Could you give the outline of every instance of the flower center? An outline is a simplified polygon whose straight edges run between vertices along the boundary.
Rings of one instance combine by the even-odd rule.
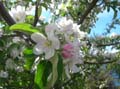
[[[46,47],[51,47],[52,43],[51,41],[46,41],[45,44]]]

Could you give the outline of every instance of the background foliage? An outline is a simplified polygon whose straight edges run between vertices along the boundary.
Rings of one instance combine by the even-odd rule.
[[[118,84],[119,83],[120,77],[120,51],[119,53],[120,47],[120,35],[107,36],[116,25],[120,26],[120,18],[118,18],[120,7],[120,0],[1,0],[0,3],[0,40],[0,88],[5,89],[47,89],[51,88],[58,89],[111,89],[119,89],[119,84],[116,87],[116,80]],[[96,22],[100,18],[96,18],[98,14],[105,11],[106,9],[109,13],[112,9],[114,12],[113,18],[112,20],[106,29],[107,33],[104,34],[106,35],[100,36],[88,37],[84,38],[85,44],[82,48],[83,53],[85,54],[84,59],[84,63],[76,66],[78,66],[81,72],[70,74],[71,78],[69,79],[65,74],[63,68],[64,66],[62,57],[56,53],[53,57],[57,59],[57,65],[54,65],[55,61],[53,62],[44,60],[40,61],[38,56],[34,55],[33,50],[35,43],[30,37],[31,33],[38,32],[45,33],[44,29],[47,24],[52,23],[58,21],[62,17],[66,17],[71,19],[79,25],[80,25],[80,30],[85,32],[90,33]],[[31,14],[26,16],[24,23],[16,23],[12,17],[8,13],[10,10],[18,5],[25,6],[26,9],[31,6],[34,6],[35,10]],[[44,8],[50,11],[51,17],[49,23],[44,20],[40,19],[41,13]],[[57,68],[57,75],[52,75],[53,77],[58,76],[57,80],[53,78],[52,83],[49,83],[47,80],[51,72],[53,72],[53,68]],[[115,52],[112,51],[115,49]]]

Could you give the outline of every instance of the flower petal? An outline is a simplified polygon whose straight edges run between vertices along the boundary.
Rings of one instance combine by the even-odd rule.
[[[69,79],[71,78],[69,72],[69,68],[67,64],[65,67],[65,73]]]
[[[46,38],[43,34],[39,33],[34,33],[31,35],[31,39],[35,42],[38,43],[42,41],[45,41],[46,39]]]
[[[53,50],[55,49],[47,49],[49,50],[45,50],[45,59],[49,59],[53,56],[54,56],[55,51]]]
[[[72,65],[74,66],[70,67],[70,70],[73,72],[71,73],[76,73],[80,71],[80,70],[76,65]]]
[[[45,31],[48,37],[52,34],[52,35],[56,32],[54,31],[58,29],[57,25],[52,23],[53,24],[49,24],[45,27]]]
[[[34,54],[38,55],[43,53],[42,45],[37,44],[33,49]]]
[[[60,47],[60,43],[57,37],[49,37],[49,40],[53,41],[52,42],[52,47],[55,49],[59,49]]]

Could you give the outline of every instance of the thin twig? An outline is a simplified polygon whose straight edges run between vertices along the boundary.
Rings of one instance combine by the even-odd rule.
[[[6,38],[13,37],[17,37],[19,35],[15,34],[3,34],[0,38]]]
[[[84,64],[107,64],[116,62],[118,60],[111,60],[113,61],[109,61],[97,62],[90,62],[84,61]]]
[[[120,42],[113,42],[115,43],[110,43],[102,44],[98,44],[95,46],[100,47],[107,46],[116,45],[120,44]]]

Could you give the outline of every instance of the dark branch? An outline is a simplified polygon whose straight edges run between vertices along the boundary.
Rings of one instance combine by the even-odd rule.
[[[120,44],[120,42],[115,42],[113,43],[112,43],[100,44],[95,45],[98,47],[107,46],[116,45]]]
[[[11,25],[15,24],[15,22],[10,15],[4,6],[1,0],[0,2],[0,14],[7,23],[7,24],[11,26]]]
[[[39,4],[37,0],[36,2],[35,13],[35,14],[33,26],[37,26],[36,25],[39,19],[38,12],[38,8]]]
[[[80,19],[80,21],[78,21],[78,24],[82,24],[87,16],[96,5],[96,4],[98,1],[99,0],[94,0],[90,3],[92,4],[89,4],[87,8],[83,14]]]

